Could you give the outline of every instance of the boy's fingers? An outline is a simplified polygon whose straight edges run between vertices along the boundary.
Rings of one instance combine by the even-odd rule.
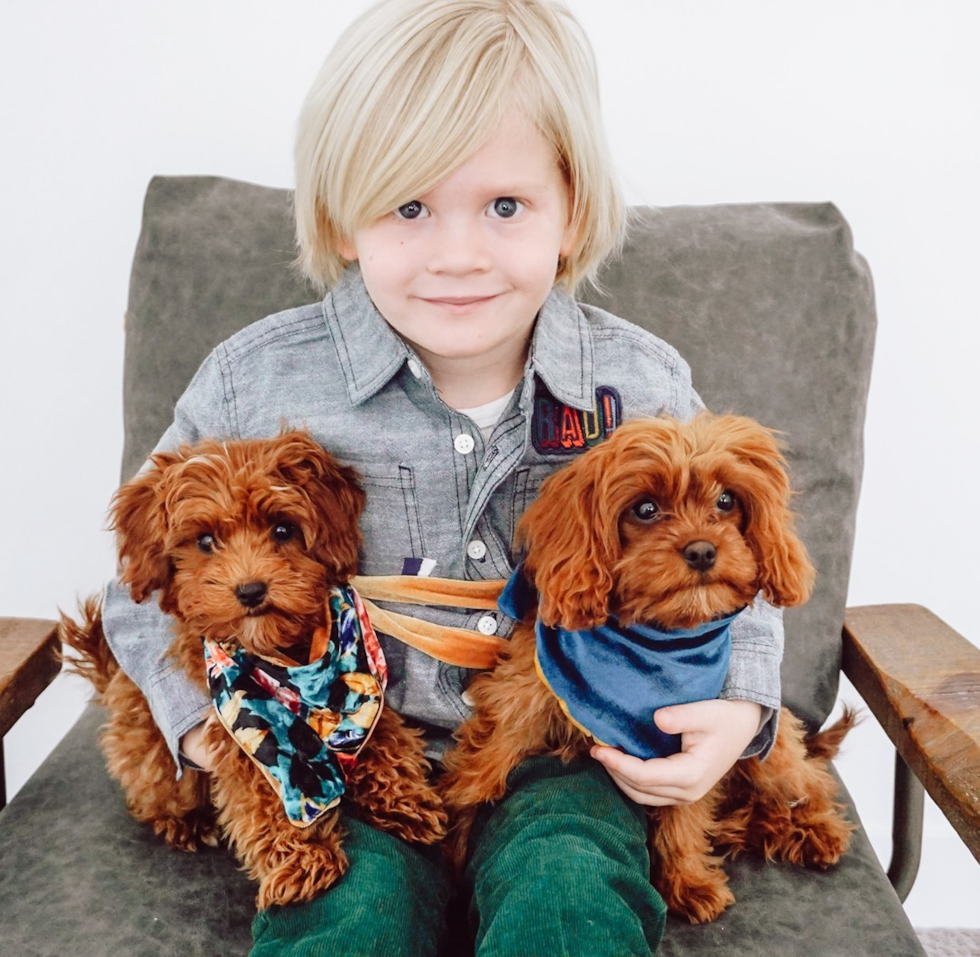
[[[678,797],[691,786],[690,775],[690,764],[682,753],[663,758],[643,760],[609,747],[595,745],[591,752],[592,756],[604,766],[618,781],[634,789],[653,790],[663,794]]]
[[[713,699],[663,707],[654,712],[654,721],[658,728],[666,733],[684,735],[684,747],[687,751],[705,736],[717,737],[720,730],[741,737],[748,735],[745,745],[753,737],[758,729],[762,711],[761,706],[752,702],[739,700]]]
[[[698,701],[690,703],[677,705],[661,708],[654,712],[654,722],[661,731],[671,734],[691,733],[705,729],[710,726],[712,713],[715,709],[716,701]]]
[[[672,796],[672,792],[662,792],[650,793],[645,791],[637,790],[622,782],[615,781],[620,791],[637,804],[647,807],[662,807],[690,803],[683,793],[678,792],[678,796]]]
[[[592,756],[602,764],[621,791],[638,804],[649,806],[661,806],[685,803],[689,800],[684,790],[671,784],[660,784],[650,780],[651,776],[646,762],[608,747],[597,746],[592,749]],[[667,759],[655,759],[658,763],[666,763]]]
[[[635,778],[636,775],[645,762],[635,757],[626,754],[616,749],[605,746],[594,746],[591,750],[591,756],[597,760],[609,771],[617,775],[620,779],[634,783],[638,783]]]

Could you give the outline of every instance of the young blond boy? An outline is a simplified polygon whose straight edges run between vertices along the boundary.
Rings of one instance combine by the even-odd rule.
[[[258,321],[213,350],[182,397],[159,449],[210,436],[247,437],[276,434],[282,422],[306,426],[325,447],[360,471],[367,493],[361,573],[369,576],[424,571],[455,579],[507,578],[513,526],[543,478],[629,417],[662,413],[688,417],[700,406],[687,366],[670,346],[626,322],[570,298],[576,283],[589,279],[622,239],[624,212],[604,145],[592,51],[570,13],[551,0],[382,0],[343,34],[310,91],[301,117],[296,154],[296,216],[301,268],[326,293],[323,301]],[[779,698],[780,616],[761,600],[734,624],[731,670],[721,699],[661,710],[656,723],[684,737],[681,755],[645,762],[603,747],[582,763],[535,758],[516,771],[507,797],[476,828],[467,875],[470,923],[478,955],[653,954],[663,933],[664,905],[650,886],[642,805],[695,801],[743,754],[763,753],[771,743]],[[445,947],[450,881],[439,858],[350,820],[346,822],[351,869],[339,884],[311,904],[262,911],[253,926],[255,955],[434,955]],[[121,664],[145,692],[173,752],[207,768],[199,732],[210,705],[166,662],[169,628],[156,606],[134,604],[123,587],[107,588],[104,612],[107,635]],[[430,755],[437,761],[467,710],[465,691],[471,674],[382,637],[391,673],[388,702],[428,731]],[[412,608],[433,621],[505,636],[513,624],[497,613]]]

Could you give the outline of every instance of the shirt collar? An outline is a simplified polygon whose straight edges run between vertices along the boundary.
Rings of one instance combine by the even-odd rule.
[[[409,359],[416,358],[412,349],[394,332],[375,307],[366,290],[358,264],[352,263],[335,286],[328,292],[323,302],[325,320],[337,348],[351,405],[359,405],[382,389]],[[591,331],[582,309],[567,292],[557,287],[552,290],[541,309],[534,329],[525,378],[533,395],[533,375],[539,376],[555,398],[577,409],[591,410],[594,404],[593,347]]]
[[[590,327],[581,306],[562,288],[554,287],[539,312],[533,335],[527,375],[529,388],[534,388],[530,379],[531,373],[538,374],[554,398],[577,409],[589,411],[593,409],[595,400],[593,340]]]
[[[384,387],[413,354],[412,350],[392,329],[378,311],[368,294],[358,265],[354,262],[346,270],[337,284],[327,294],[323,302],[325,321],[334,341],[351,404],[358,405],[370,398]]]

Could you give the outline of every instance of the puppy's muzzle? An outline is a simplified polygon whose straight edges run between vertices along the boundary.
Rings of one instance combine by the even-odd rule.
[[[717,555],[717,548],[710,542],[701,540],[689,543],[682,550],[682,555],[687,564],[694,570],[701,572],[705,572],[711,569],[715,563]]]

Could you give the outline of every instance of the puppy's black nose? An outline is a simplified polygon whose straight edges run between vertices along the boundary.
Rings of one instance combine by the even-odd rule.
[[[242,584],[236,587],[235,592],[238,601],[247,608],[254,608],[261,604],[265,597],[267,592],[267,587],[266,583],[259,581],[255,581]]]
[[[704,572],[713,567],[717,556],[716,548],[712,543],[705,541],[696,541],[688,544],[682,550],[682,555],[689,566],[696,571]]]

